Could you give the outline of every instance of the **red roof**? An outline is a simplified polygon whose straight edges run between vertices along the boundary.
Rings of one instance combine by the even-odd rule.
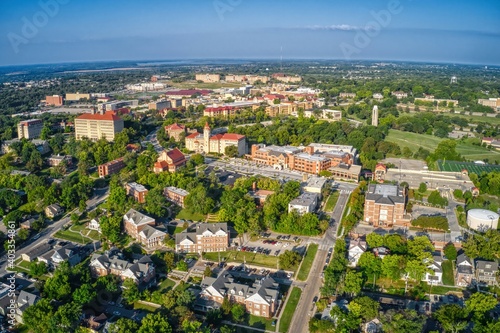
[[[207,121],[204,127],[206,129],[210,129],[210,127]]]
[[[185,128],[185,126],[177,124],[178,123],[175,123],[168,126],[165,126],[165,130],[184,130]]]
[[[188,138],[192,139],[197,138],[200,133],[196,132],[191,134],[187,136],[185,137]]]
[[[211,137],[210,136],[210,140],[221,140],[223,136],[223,134],[218,134],[214,135]]]
[[[184,154],[178,149],[176,148],[173,149],[167,152],[167,156],[169,156],[175,164],[175,162],[180,160],[184,160],[185,158]]]
[[[268,94],[263,97],[266,99],[272,100],[277,99],[281,99],[279,100],[285,99],[285,96],[280,94]]]
[[[219,111],[230,110],[237,109],[236,107],[232,106],[222,106],[218,107],[209,107],[204,110],[206,112],[215,112]]]
[[[85,113],[77,117],[76,119],[91,120],[99,120],[116,121],[122,119],[116,115],[114,111],[108,111],[103,114],[98,113],[94,114]]]
[[[164,169],[168,168],[168,163],[165,161],[161,161],[160,162],[156,162],[154,163],[154,167],[155,169],[159,169],[166,170]]]
[[[245,137],[246,136],[237,134],[231,133],[227,133],[222,136],[222,139],[227,140],[233,140],[238,141],[245,138]]]

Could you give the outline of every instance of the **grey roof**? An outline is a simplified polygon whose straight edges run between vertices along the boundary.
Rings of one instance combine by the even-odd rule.
[[[456,260],[457,266],[464,266],[460,264],[464,264],[469,263],[467,264],[471,266],[473,265],[471,259],[464,254],[466,253],[461,253],[463,254],[458,255]]]
[[[212,233],[216,233],[217,231],[222,230],[227,233],[228,233],[228,228],[227,223],[198,223],[196,226],[196,234],[199,235],[203,234],[204,232],[208,230],[212,232]]]
[[[477,260],[476,263],[476,269],[478,270],[482,270],[484,271],[493,273],[497,271],[499,267],[497,262],[495,261],[491,261]]]
[[[167,235],[163,232],[155,228],[148,225],[144,227],[140,233],[145,235],[146,239],[149,239],[155,237],[162,236],[164,236]]]
[[[18,308],[22,311],[23,311],[28,307],[35,304],[39,299],[39,296],[36,295],[22,290],[19,294],[17,298],[17,300]]]
[[[125,218],[130,222],[131,222],[136,225],[148,224],[155,221],[153,218],[139,212],[134,209],[130,209],[125,215]]]
[[[46,243],[43,243],[38,246],[34,248],[26,253],[24,254],[31,258],[35,258],[38,257],[52,249],[52,247],[50,244]]]
[[[211,286],[223,295],[230,294],[240,295],[245,298],[258,294],[269,303],[278,299],[279,293],[279,285],[272,277],[267,277],[260,279],[252,280],[248,283],[239,282],[229,271],[224,271],[216,278],[207,277],[202,282],[202,289]],[[248,278],[252,278],[249,275]]]
[[[68,260],[71,256],[75,254],[75,253],[78,249],[78,247],[73,245],[74,244],[68,244],[54,251],[54,255],[57,254],[63,259],[61,260]]]
[[[315,193],[304,192],[296,198],[290,201],[290,205],[305,206],[309,206],[317,202],[318,197],[319,196]]]
[[[188,232],[185,231],[175,234],[175,238],[176,244],[181,244],[179,243],[186,239],[187,239],[191,241],[195,244],[196,244],[196,233],[194,232]]]
[[[366,195],[366,200],[372,200],[376,203],[391,205],[398,203],[405,203],[405,198],[402,193],[402,190],[396,185],[387,185],[377,184],[375,185],[370,185],[368,189],[368,193]]]
[[[96,261],[106,268],[121,271],[125,271],[128,269],[139,279],[148,272],[148,266],[153,265],[153,263],[149,256],[143,256],[139,259],[132,262],[123,259],[123,255],[119,252],[110,256],[103,254],[94,254],[91,259],[91,263]]]

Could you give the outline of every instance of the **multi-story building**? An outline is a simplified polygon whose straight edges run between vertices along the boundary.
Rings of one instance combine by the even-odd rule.
[[[66,164],[66,166],[70,166],[72,163],[72,156],[68,155],[52,155],[47,159],[47,163],[51,166],[53,167],[57,166],[63,162],[64,160]]]
[[[472,260],[463,253],[458,255],[456,260],[456,264],[455,285],[462,287],[467,287],[471,285],[474,278],[474,265]]]
[[[105,177],[105,176],[114,174],[118,172],[125,167],[125,164],[123,158],[118,158],[118,159],[108,162],[98,166],[98,169],[99,177]]]
[[[82,93],[76,92],[78,93],[67,93],[65,96],[66,101],[78,101],[84,99],[89,100],[91,99],[91,95],[88,93]]]
[[[409,97],[407,96],[409,95],[405,92],[401,91],[393,91],[395,92],[390,93],[398,99],[401,99]]]
[[[367,245],[366,241],[365,241],[359,239],[355,240],[350,240],[349,245],[348,252],[348,256],[349,266],[354,267],[356,267],[359,260],[359,259],[363,253],[365,253],[367,249]]]
[[[194,232],[185,231],[176,234],[176,252],[192,253],[213,252],[226,251],[228,247],[229,243],[230,234],[226,223],[198,223]]]
[[[306,192],[319,194],[317,195],[321,198],[322,197],[322,193],[327,183],[327,179],[322,177],[317,177],[313,176],[308,179],[307,182],[303,188],[303,190]]]
[[[406,213],[405,209],[406,205],[406,194],[404,189],[396,185],[376,184],[378,185],[370,185],[365,197],[364,216],[364,221],[376,227],[382,226],[385,227],[395,225],[406,225],[410,223],[410,217]]]
[[[127,183],[125,187],[127,195],[133,196],[135,200],[139,203],[143,203],[145,202],[148,191],[144,185],[136,183],[137,182],[130,182],[132,183]]]
[[[274,73],[276,74],[272,74],[272,78],[279,81],[287,83],[298,83],[302,81],[302,79],[301,77],[297,75],[293,76],[289,76],[285,74],[281,73]]]
[[[156,174],[167,170],[170,172],[175,172],[180,168],[186,165],[186,159],[183,153],[179,149],[175,148],[168,151],[164,150],[160,153],[158,158],[154,165],[153,170]]]
[[[281,115],[291,115],[298,114],[299,109],[306,110],[313,108],[314,104],[312,101],[305,101],[301,102],[283,102],[279,104],[273,104],[266,106],[265,111],[268,116],[273,117]],[[254,105],[253,108],[254,110],[258,109],[261,105]]]
[[[104,138],[108,141],[113,141],[116,134],[122,131],[124,127],[124,123],[123,119],[116,115],[116,113],[112,111],[105,112],[101,111],[100,113],[82,114],[75,119],[75,136],[77,140],[79,140],[86,137],[87,138],[94,141]]]
[[[148,108],[151,110],[160,110],[171,107],[170,102],[171,101],[165,100],[161,100],[159,101],[155,101],[151,102],[148,104]]]
[[[257,108],[260,104],[259,102],[251,101],[239,101],[237,102],[229,103],[225,103],[221,105],[215,104],[211,106],[206,107],[203,112],[203,115],[209,117],[227,117],[231,116],[236,115],[239,110],[246,108],[251,108],[257,106]]]
[[[427,266],[428,270],[425,275],[424,280],[426,282],[431,285],[437,285],[442,284],[442,279],[443,271],[442,266],[443,260],[441,256],[433,256],[429,261]]]
[[[296,211],[300,214],[313,213],[315,212],[318,205],[319,195],[315,193],[304,192],[296,198],[290,201],[288,205],[288,212]]]
[[[171,138],[173,138],[177,141],[181,141],[184,137],[187,131],[185,126],[175,123],[164,127],[165,131],[168,135]]]
[[[46,105],[61,106],[63,105],[63,97],[58,95],[53,95],[51,96],[46,96],[45,101],[45,103]]]
[[[28,139],[32,139],[40,137],[43,127],[43,121],[39,119],[29,119],[31,120],[27,120],[19,122],[17,129],[18,131],[18,138],[20,139],[24,138]]]
[[[356,97],[356,93],[353,93],[343,92],[339,94],[339,97],[342,98],[348,99],[352,99]]]
[[[51,204],[45,208],[45,215],[50,218],[53,218],[63,213],[65,211],[57,204]]]
[[[222,305],[224,298],[228,298],[230,302],[244,305],[247,312],[253,315],[270,318],[273,316],[278,308],[280,295],[279,290],[279,285],[273,278],[269,277],[257,278],[249,275],[245,276],[237,275],[229,271],[224,271],[216,278],[208,277],[204,279],[201,284],[202,288],[199,299],[205,303],[209,302],[218,308]],[[251,282],[244,283],[243,280]]]
[[[166,235],[166,233],[155,228],[155,219],[139,212],[131,208],[123,217],[124,225],[125,232],[132,237],[137,240],[141,242],[145,247],[149,248],[153,248],[157,246],[161,246]]]
[[[485,106],[487,106],[495,110],[496,111],[500,111],[500,98],[490,98],[488,99],[478,99],[478,104]]]
[[[497,279],[497,275],[499,271],[499,267],[498,262],[494,261],[477,260],[475,269],[476,273],[476,279],[478,283],[489,285],[493,286],[498,284]]]
[[[260,81],[265,84],[269,81],[269,77],[260,75],[239,75],[227,74],[225,77],[225,81],[228,82],[243,83],[247,82],[251,84],[253,84],[258,81]]]
[[[169,201],[179,206],[184,208],[184,201],[188,194],[189,196],[189,192],[183,189],[171,186],[164,188],[164,195],[167,199]]]
[[[186,149],[200,153],[204,153],[208,154],[210,153],[225,154],[226,147],[233,146],[237,146],[238,156],[244,155],[246,152],[246,137],[243,135],[229,133],[221,134],[211,135],[211,131],[210,126],[206,123],[203,134],[196,132],[185,137]]]
[[[319,119],[320,119],[333,122],[334,121],[341,121],[342,119],[342,111],[337,110],[333,110],[325,109],[323,110],[318,110],[316,111],[312,110],[308,110],[304,111],[304,117],[309,117],[307,118],[315,117]],[[299,116],[299,113],[297,112],[296,116]]]
[[[89,266],[92,274],[96,278],[101,276],[112,275],[118,276],[121,280],[132,279],[142,289],[156,285],[156,271],[155,266],[150,257],[146,255],[132,261],[126,260],[124,255],[115,248],[114,248],[105,254],[100,254],[96,253],[92,255]]]
[[[220,80],[220,75],[218,74],[196,74],[196,78],[195,76],[196,81],[201,81],[206,83],[210,83],[219,82]]]

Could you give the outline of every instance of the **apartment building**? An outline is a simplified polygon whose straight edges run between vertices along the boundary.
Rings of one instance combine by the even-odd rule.
[[[301,77],[297,75],[293,76],[290,76],[286,74],[282,73],[274,73],[276,74],[272,74],[272,78],[281,82],[288,83],[298,83],[302,81],[302,79]]]
[[[207,277],[201,282],[202,290],[199,296],[199,300],[203,302],[212,304],[219,308],[226,296],[230,302],[244,305],[247,312],[253,315],[270,318],[274,315],[279,306],[280,293],[279,290],[279,284],[272,278],[268,276],[263,278],[258,279],[254,276],[244,276],[228,271],[223,271],[217,278]],[[245,281],[250,281],[250,283],[245,283]]]
[[[39,119],[29,119],[31,120],[20,121],[17,127],[18,133],[18,138],[20,139],[24,138],[29,139],[39,138],[41,134],[43,127],[43,121]]]
[[[476,281],[479,283],[488,285],[493,286],[498,284],[497,275],[499,271],[499,267],[498,262],[494,261],[477,260],[475,269],[476,273]]]
[[[149,103],[148,106],[149,110],[160,110],[171,107],[170,102],[171,101],[165,100],[162,100],[158,101],[154,101]]]
[[[156,173],[160,173],[168,170],[170,172],[176,172],[180,168],[186,165],[186,159],[184,155],[179,149],[175,148],[168,151],[164,150],[160,153],[158,158],[154,165],[153,170]]]
[[[456,266],[455,283],[458,286],[463,287],[467,287],[471,285],[474,279],[474,265],[472,260],[467,256],[463,253],[457,256],[456,262]]]
[[[394,225],[408,225],[410,222],[410,217],[406,213],[406,194],[403,188],[396,185],[375,184],[377,185],[370,185],[365,197],[364,214],[364,221],[367,223],[376,227],[386,227]]]
[[[113,141],[116,134],[122,131],[124,127],[124,123],[123,119],[116,115],[116,113],[112,111],[105,112],[101,111],[100,113],[82,114],[75,119],[75,136],[78,141],[85,138],[95,141],[104,138],[108,141]]]
[[[45,104],[47,105],[58,106],[62,106],[63,104],[63,97],[58,95],[54,95],[50,96],[46,96],[45,99]]]
[[[196,74],[195,78],[197,82],[198,81],[201,81],[205,83],[211,83],[220,82],[220,75],[218,74]]]
[[[165,131],[168,135],[170,138],[174,138],[176,140],[174,141],[179,141],[183,138],[187,131],[185,126],[175,123],[164,127]]]
[[[96,278],[101,276],[112,275],[118,276],[122,281],[126,279],[131,279],[142,289],[156,285],[156,269],[154,264],[150,257],[146,255],[131,261],[127,260],[123,254],[115,248],[114,248],[104,254],[93,253],[89,265],[92,275]]]
[[[145,203],[145,199],[148,192],[148,191],[144,185],[136,183],[137,182],[130,182],[132,183],[127,183],[125,187],[127,195],[133,196],[135,200],[139,203]]]
[[[238,156],[243,156],[246,152],[246,137],[242,135],[230,133],[211,135],[211,130],[207,122],[205,125],[203,134],[196,132],[185,137],[186,149],[199,153],[204,153],[208,154],[210,153],[225,154],[225,148],[231,146],[236,146],[238,151]]]
[[[189,196],[189,192],[183,189],[171,186],[164,188],[164,195],[167,199],[169,201],[183,208],[184,208],[184,201],[188,194]]]
[[[184,230],[183,232],[176,234],[176,252],[191,253],[213,252],[226,251],[229,245],[230,234],[226,223],[197,223],[195,231]]]
[[[333,122],[334,121],[341,121],[342,119],[342,111],[336,110],[331,110],[326,109],[322,110],[308,110],[304,111],[304,117],[310,118],[313,117],[324,120]],[[296,117],[300,114],[297,112]]]
[[[98,166],[98,169],[99,177],[103,177],[117,173],[126,166],[123,157],[103,164]]]
[[[401,91],[395,91],[390,94],[394,96],[399,100],[400,99],[407,98],[408,96],[409,95],[405,92]]]
[[[265,84],[269,81],[269,77],[260,75],[239,75],[227,74],[225,77],[225,81],[227,82],[242,83],[248,83],[253,84],[258,81],[260,81]]]
[[[161,246],[166,235],[164,232],[155,228],[156,223],[154,218],[148,216],[137,211],[133,209],[131,209],[124,215],[123,219],[125,232],[132,237],[140,242],[144,246],[148,248],[153,248],[159,246]]]
[[[238,111],[247,108],[252,108],[260,105],[260,102],[250,101],[240,101],[236,102],[230,103],[225,103],[221,105],[214,104],[213,106],[205,107],[203,115],[209,117],[227,117],[231,116],[236,115]]]
[[[53,167],[57,166],[63,162],[64,160],[66,164],[66,166],[70,166],[72,163],[72,156],[68,155],[52,155],[47,159],[47,163],[51,166]]]
[[[496,111],[500,111],[500,98],[491,98],[487,99],[478,99],[478,104],[489,107],[495,110]]]

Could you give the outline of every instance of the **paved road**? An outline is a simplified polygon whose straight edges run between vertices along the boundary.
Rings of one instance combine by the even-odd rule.
[[[71,221],[68,213],[68,216],[61,219],[51,224],[44,230],[40,233],[41,237],[35,240],[31,240],[23,246],[16,249],[16,259],[20,257],[21,255],[30,251],[49,240],[53,234],[60,230],[62,226]],[[87,201],[87,211],[95,208],[99,204],[103,202],[109,195],[109,189],[108,188],[104,189],[96,189],[94,197]],[[1,264],[0,267],[0,272],[6,272],[7,265],[6,256],[7,255],[3,255],[0,259]]]
[[[232,171],[237,173],[253,175],[260,175],[275,179],[294,180],[302,181],[302,174],[299,172],[288,170],[276,170],[271,167],[262,165],[258,165],[254,162],[237,159],[228,161],[218,160],[214,160],[208,161],[207,159],[207,164],[218,167],[223,170]]]
[[[315,306],[313,302],[314,297],[320,295],[320,288],[323,283],[321,276],[326,260],[329,248],[335,245],[337,230],[340,226],[341,217],[350,193],[356,186],[352,184],[342,184],[339,186],[340,194],[337,203],[332,213],[329,214],[331,218],[331,226],[325,234],[319,245],[319,247],[308,278],[304,285],[301,298],[295,311],[290,327],[294,328],[289,332],[308,332],[308,324],[311,317],[314,313]],[[300,287],[303,283],[295,283],[293,284]]]

